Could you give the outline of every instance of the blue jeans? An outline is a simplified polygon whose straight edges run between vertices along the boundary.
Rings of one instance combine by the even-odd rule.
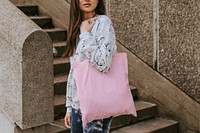
[[[74,109],[72,108],[71,125],[71,133],[109,133],[111,123],[112,119],[112,117],[107,118],[105,119],[99,120],[95,120],[89,123],[84,127],[82,127],[82,115],[80,111],[81,110]]]

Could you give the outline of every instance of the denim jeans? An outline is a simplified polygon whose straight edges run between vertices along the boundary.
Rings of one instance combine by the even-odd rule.
[[[105,119],[99,120],[95,120],[89,123],[84,127],[82,127],[82,115],[80,111],[81,110],[73,109],[72,107],[72,111],[71,126],[71,133],[109,133],[111,123],[112,119],[112,117],[107,118]]]

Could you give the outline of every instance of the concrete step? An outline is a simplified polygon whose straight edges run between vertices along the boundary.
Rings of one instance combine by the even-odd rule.
[[[54,63],[53,61],[54,67],[54,75],[64,74],[68,74],[70,69],[70,59],[68,58],[64,58],[60,57],[62,58],[54,58]]]
[[[61,74],[63,75],[56,75],[54,78],[54,84],[61,84],[59,83],[67,82],[67,77],[69,77],[65,74]]]
[[[138,100],[140,101],[135,101],[135,105],[137,112],[137,117],[132,117],[131,122],[132,123],[136,123],[136,122],[151,118],[152,117],[154,117],[158,115],[158,109],[156,104],[151,103],[143,101]]]
[[[113,130],[117,128],[131,124],[130,122],[133,116],[129,115],[126,115],[122,116],[114,117],[112,121],[111,130]],[[136,108],[138,113],[143,110],[145,110],[149,113],[149,118],[152,118],[152,116],[157,114],[157,111],[152,111],[156,109],[152,109],[156,107],[157,108],[155,104],[153,104],[141,101],[137,101],[136,104]],[[60,133],[69,132],[69,128],[68,130],[64,125],[64,119],[58,119],[60,120],[56,120],[52,123],[54,124],[48,125],[47,130],[49,131],[53,131],[49,133]],[[55,105],[58,106],[60,104],[65,104],[65,96],[61,96],[56,98],[55,99]],[[139,119],[138,120],[142,119],[144,120],[143,118],[147,118],[147,116],[142,117],[140,114],[140,116],[138,116],[142,118],[137,118]],[[152,114],[150,114],[151,112],[155,112]],[[121,132],[124,133],[126,132]],[[170,131],[169,133],[171,133]]]
[[[65,95],[66,93],[66,87],[68,76],[67,74],[62,74],[60,75],[56,75],[54,78],[54,95]]]
[[[55,95],[54,98],[54,119],[56,120],[60,118],[63,118],[63,115],[65,115],[66,109],[65,105],[66,101],[66,96],[64,95]]]
[[[36,4],[26,3],[19,3],[14,5],[16,5],[16,7],[17,7],[24,13],[28,16],[38,16],[39,15],[38,6]]]
[[[150,119],[139,123],[133,124],[135,125],[130,125],[126,127],[120,128],[122,129],[113,130],[110,132],[113,133],[178,133],[178,123],[176,121],[164,119],[154,118],[156,119]],[[48,127],[46,128],[49,133],[70,133],[70,129],[66,128],[64,124],[64,119],[59,119],[61,120],[57,120],[52,123],[46,126]],[[112,126],[111,125],[111,130],[112,128]]]
[[[70,133],[70,129],[66,128],[64,124],[64,119],[60,119],[55,121],[54,122],[47,125],[46,129],[48,133]]]
[[[58,43],[53,43],[53,45],[56,49],[58,51],[58,55],[55,57],[61,57],[65,50],[66,46],[66,42],[56,42]]]
[[[54,98],[54,106],[59,106],[65,104],[66,98],[66,96],[64,95],[55,95]]]
[[[113,118],[112,125],[112,129],[117,129],[121,127],[135,123],[146,119],[152,118],[156,116],[158,111],[157,109],[157,105],[147,102],[141,101],[135,101],[136,110],[137,110],[138,117],[135,117],[131,115],[126,115],[120,116]]]
[[[50,28],[54,28],[54,26],[53,26],[51,17],[47,16],[30,16],[29,18],[34,21],[37,25],[44,29]]]
[[[67,36],[67,32],[66,29],[60,28],[54,28],[50,29],[44,29],[44,31],[48,33],[51,38],[53,42],[61,42],[66,41]]]
[[[112,131],[112,133],[178,133],[178,123],[176,121],[164,119],[150,119],[152,120],[145,121],[129,126],[119,129],[115,131]]]
[[[131,91],[134,101],[138,100],[138,97],[137,88],[133,86],[130,86]]]

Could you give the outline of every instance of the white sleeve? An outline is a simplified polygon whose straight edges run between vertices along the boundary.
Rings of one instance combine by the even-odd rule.
[[[67,84],[66,89],[66,102],[67,112],[72,112],[72,89],[73,75],[73,69],[71,59],[70,60],[70,72],[69,72]]]
[[[115,33],[111,20],[108,20],[101,22],[98,27],[99,27],[99,31],[95,35],[89,32],[84,32],[80,34],[80,42],[78,43],[82,43],[83,48],[82,48],[81,52],[90,60],[90,64],[97,69],[102,72],[108,72],[109,69],[112,63],[112,61],[113,57],[116,52],[116,40]]]

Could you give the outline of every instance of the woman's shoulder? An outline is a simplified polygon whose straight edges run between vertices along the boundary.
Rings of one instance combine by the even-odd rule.
[[[112,23],[110,17],[109,17],[106,15],[100,15],[94,18],[96,18],[96,21],[103,22],[107,22]]]

